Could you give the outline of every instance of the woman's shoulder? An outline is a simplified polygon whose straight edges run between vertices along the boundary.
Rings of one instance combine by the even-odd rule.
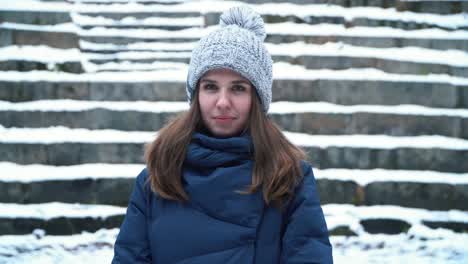
[[[137,176],[136,179],[135,183],[138,188],[142,190],[145,195],[152,195],[153,193],[151,190],[151,183],[149,177],[149,172],[146,166],[144,167],[143,167]]]
[[[301,170],[302,176],[300,181],[296,187],[295,192],[295,197],[299,196],[308,195],[317,191],[316,188],[316,182],[313,170],[313,166],[310,162],[305,160],[301,160]]]
[[[309,161],[305,160],[301,160],[300,163],[302,175],[305,180],[306,177],[310,177],[314,178],[313,173],[313,166]]]

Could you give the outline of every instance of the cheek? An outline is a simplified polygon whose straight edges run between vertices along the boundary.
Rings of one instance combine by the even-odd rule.
[[[238,105],[239,106],[238,110],[240,114],[241,113],[244,117],[245,118],[247,118],[250,113],[251,109],[251,102],[250,98],[246,100],[242,100]]]
[[[210,102],[209,97],[201,95],[199,97],[199,103],[200,111],[202,115],[202,117],[205,117],[206,113],[208,113],[210,109]]]

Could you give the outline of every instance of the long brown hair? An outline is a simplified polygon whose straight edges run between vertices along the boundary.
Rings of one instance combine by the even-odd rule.
[[[302,176],[300,161],[306,157],[305,152],[288,141],[279,128],[264,112],[257,94],[253,90],[253,97],[250,115],[247,126],[254,145],[252,184],[239,193],[248,194],[253,193],[262,188],[265,204],[273,203],[279,207],[291,198],[297,185],[300,181]],[[145,155],[151,189],[163,198],[182,202],[190,200],[182,185],[182,168],[189,143],[194,132],[203,128],[198,98],[197,88],[189,111],[180,114],[161,129],[156,139],[146,146]]]

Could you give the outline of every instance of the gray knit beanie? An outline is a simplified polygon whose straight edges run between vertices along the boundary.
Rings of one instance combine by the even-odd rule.
[[[272,60],[263,42],[266,38],[265,25],[260,15],[250,8],[246,6],[240,6],[231,8],[223,13],[220,18],[219,27],[205,37],[201,38],[197,46],[193,49],[189,67],[186,85],[188,100],[191,101],[199,79],[209,70],[220,68],[224,68],[231,69],[250,81],[256,89],[257,93],[260,98],[264,112],[267,112],[272,98]]]

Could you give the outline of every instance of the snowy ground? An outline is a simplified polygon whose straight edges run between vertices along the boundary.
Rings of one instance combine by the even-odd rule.
[[[333,252],[335,263],[467,263],[468,257],[468,234],[457,234],[443,230],[427,230],[420,227],[409,229],[408,234],[396,235],[374,235],[362,234],[358,237],[350,237],[334,236],[330,238],[333,245]],[[113,244],[119,229],[101,230],[95,233],[84,233],[72,236],[41,236],[39,231],[37,235],[15,236],[0,236],[0,263],[35,263],[39,264],[46,263],[110,263],[113,255]]]

